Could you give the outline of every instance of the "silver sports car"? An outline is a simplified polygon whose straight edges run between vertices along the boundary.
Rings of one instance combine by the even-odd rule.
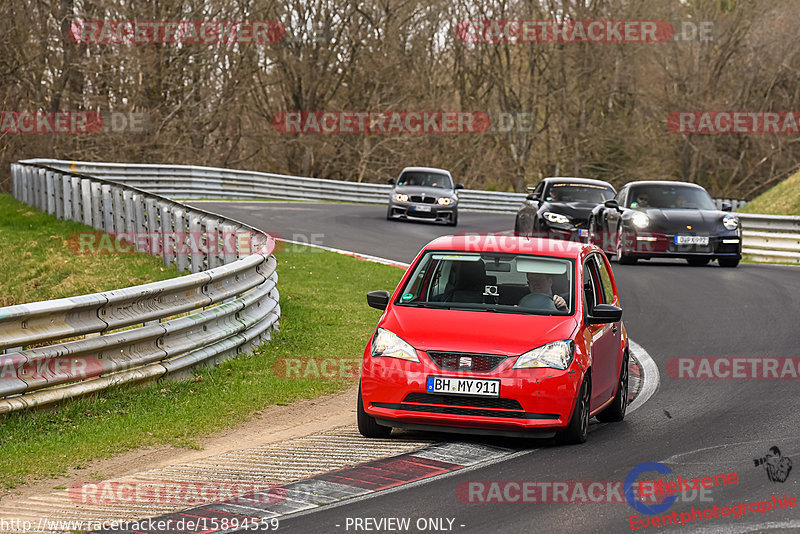
[[[463,189],[463,184],[455,184],[449,171],[443,169],[423,167],[406,167],[400,174],[397,180],[390,179],[389,183],[394,186],[391,193],[387,213],[387,220],[398,219],[421,220],[440,222],[453,226],[457,225],[458,213],[458,199],[457,190]]]

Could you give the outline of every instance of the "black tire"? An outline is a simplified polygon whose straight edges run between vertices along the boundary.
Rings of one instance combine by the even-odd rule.
[[[578,444],[583,443],[587,440],[590,406],[590,387],[588,377],[585,377],[576,400],[571,420],[565,430],[559,432],[556,436],[556,442],[561,445]]]
[[[687,261],[690,266],[703,266],[708,264],[710,260],[710,258],[706,257],[688,257]]]
[[[375,419],[367,414],[364,409],[360,384],[359,386],[357,406],[357,422],[359,431],[364,437],[371,438],[388,438],[391,432],[392,428],[383,426],[378,424]]]
[[[626,412],[628,391],[628,354],[626,350],[624,354],[617,391],[617,393],[609,406],[596,415],[597,419],[602,422],[618,422],[623,420]]]
[[[729,268],[733,268],[737,267],[740,261],[739,256],[734,258],[718,258],[719,266]]]
[[[622,244],[622,239],[621,232],[618,232],[617,237],[617,243],[615,256],[618,263],[624,265],[631,265],[637,263],[637,257],[625,253]]]
[[[449,226],[457,226],[458,219],[458,215],[457,211],[454,211],[451,220],[446,224]]]

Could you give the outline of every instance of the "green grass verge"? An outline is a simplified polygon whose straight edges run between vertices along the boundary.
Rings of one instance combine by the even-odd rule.
[[[272,367],[279,358],[360,358],[366,342],[381,313],[366,306],[365,292],[374,289],[394,289],[402,273],[400,269],[306,247],[288,246],[277,254],[282,313],[281,331],[252,355],[242,356],[197,373],[193,381],[154,383],[143,386],[112,389],[98,396],[71,401],[51,410],[9,414],[0,423],[0,487],[10,488],[32,480],[64,475],[70,467],[82,468],[90,461],[137,448],[169,444],[180,447],[197,447],[197,439],[209,433],[234,426],[269,406],[336,392],[351,384],[354,380],[290,379],[277,377]]]
[[[176,267],[165,267],[160,259],[146,254],[75,254],[68,245],[69,240],[76,242],[79,235],[95,232],[93,228],[71,221],[61,221],[15,200],[10,194],[0,194],[0,303],[0,307],[29,302],[59,298],[104,291],[177,277]]]
[[[800,170],[793,175],[749,202],[738,211],[744,213],[750,213],[780,215],[800,215]]]

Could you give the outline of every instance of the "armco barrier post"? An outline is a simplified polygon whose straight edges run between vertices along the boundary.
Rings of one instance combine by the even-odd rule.
[[[46,171],[43,169],[38,169],[39,172],[45,172],[47,201],[47,214],[56,215],[56,201],[57,197],[56,192],[56,175],[51,171]]]
[[[92,216],[93,210],[92,210],[91,185],[91,180],[83,178],[80,181],[80,189],[83,219],[82,220],[83,224],[87,226],[92,226]]]
[[[102,230],[104,226],[103,219],[102,202],[102,186],[99,182],[91,181],[90,186],[91,202],[92,224],[93,228],[97,230]]]
[[[174,250],[174,239],[169,238],[173,232],[173,219],[171,206],[164,202],[159,201],[160,211],[161,233],[160,237],[162,244],[163,263],[168,266],[177,264]]]
[[[178,273],[185,272],[190,270],[190,260],[186,251],[187,247],[182,244],[186,238],[187,225],[185,215],[185,209],[180,208],[172,209],[172,223],[176,238],[174,239],[175,247],[175,259]]]
[[[113,211],[113,218],[114,232],[118,235],[123,232],[125,232],[124,215],[124,202],[122,189],[116,187],[112,187],[111,192]]]
[[[61,174],[59,173],[54,173],[53,176],[54,198],[55,212],[56,219],[64,220],[63,188]]]
[[[187,215],[189,220],[189,233],[188,240],[191,245],[191,271],[194,273],[205,270],[204,264],[204,260],[207,255],[209,243],[208,242],[208,235],[203,236],[204,222],[204,217],[196,211],[189,211]]]
[[[74,175],[71,179],[72,205],[72,213],[71,220],[78,222],[82,222],[83,218],[82,199],[80,184],[81,179]]]
[[[61,175],[62,199],[63,206],[62,213],[63,220],[72,220],[72,198],[71,177],[68,175]]]
[[[102,184],[101,188],[103,209],[103,225],[102,230],[108,233],[114,232],[114,208],[112,200],[111,186],[108,184]]]

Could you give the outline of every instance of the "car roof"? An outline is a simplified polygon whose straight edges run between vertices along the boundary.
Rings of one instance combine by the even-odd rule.
[[[615,189],[610,183],[600,180],[586,178],[572,177],[548,177],[543,180],[550,182],[571,183],[582,184],[603,185]]]
[[[447,170],[438,168],[426,167],[405,167],[401,172],[401,174],[408,172],[428,172],[441,173],[450,176],[450,172]]]
[[[533,237],[516,236],[507,234],[472,234],[470,235],[452,235],[442,236],[433,240],[426,245],[422,250],[439,250],[467,252],[514,253],[540,255],[561,258],[581,258],[591,252],[601,250],[593,244]]]
[[[659,185],[672,186],[677,185],[688,186],[705,190],[702,186],[693,183],[674,180],[642,180],[638,181],[630,182],[625,186],[646,185]]]

